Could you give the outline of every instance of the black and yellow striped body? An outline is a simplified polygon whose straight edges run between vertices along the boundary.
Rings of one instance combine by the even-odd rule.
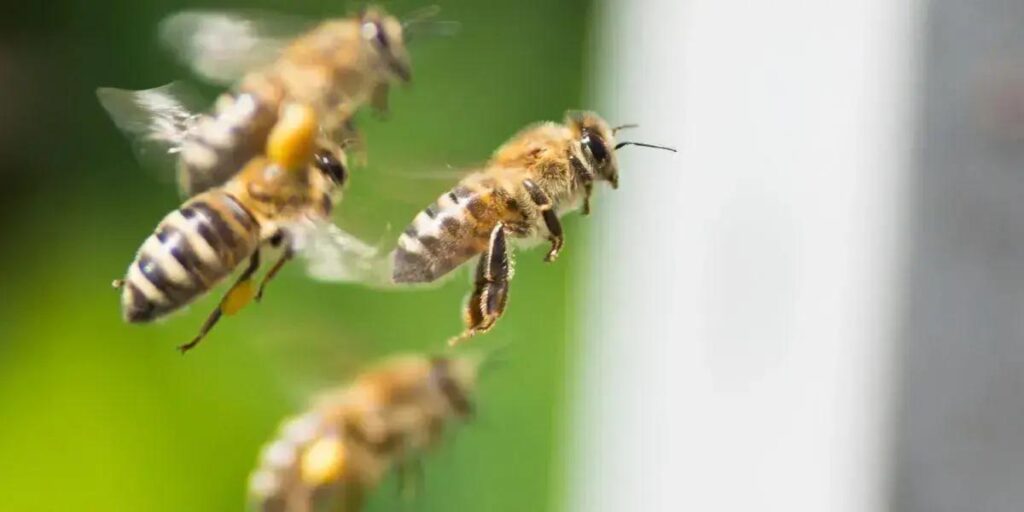
[[[148,322],[161,317],[186,305],[213,287],[256,251],[260,242],[260,226],[249,210],[221,188],[198,195],[164,218],[140,248],[124,279],[122,294],[122,310],[125,320],[131,322]]]
[[[278,110],[281,94],[280,88],[268,82],[262,82],[260,87],[252,86],[223,94],[218,98],[212,114],[201,116],[187,135],[180,148],[179,175],[181,188],[187,195],[191,196],[221,185],[227,181],[241,168],[255,156],[263,153],[267,137],[278,118]]]
[[[249,509],[260,512],[311,512],[315,510],[328,510],[336,512],[353,512],[361,510],[368,486],[372,485],[370,467],[374,461],[365,454],[356,453],[356,447],[351,444],[328,412],[313,410],[289,421],[280,428],[279,437],[263,449],[257,470],[251,475],[249,483]],[[382,473],[384,468],[379,468],[374,473]]]
[[[398,468],[441,440],[445,425],[472,413],[469,393],[475,383],[478,361],[468,358],[450,359],[413,356],[394,360],[359,377],[355,382],[328,395],[310,410],[284,424],[275,440],[264,448],[257,468],[251,476],[249,485],[250,509],[262,512],[300,512],[327,510],[338,512],[354,512],[360,510],[364,500],[380,483],[387,471]]]
[[[397,283],[420,283],[434,281],[487,249],[492,231],[499,221],[512,228],[529,224],[520,193],[509,183],[484,174],[476,174],[468,177],[461,183],[418,214],[399,238],[394,257],[393,279]]]
[[[278,119],[279,107],[290,102],[309,106],[316,110],[320,127],[327,139],[346,144],[358,139],[351,122],[357,110],[371,100],[375,91],[385,91],[392,79],[373,56],[372,45],[361,36],[361,25],[354,20],[325,22],[289,45],[278,59],[267,68],[248,74],[233,90],[219,97],[211,114],[201,116],[187,134],[180,147],[179,174],[182,189],[190,196],[225,183],[243,165],[256,155],[263,154],[268,134]]]

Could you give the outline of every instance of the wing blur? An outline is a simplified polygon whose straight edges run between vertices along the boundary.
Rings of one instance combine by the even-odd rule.
[[[187,66],[199,77],[214,84],[231,85],[248,72],[267,65],[274,60],[294,37],[311,27],[313,22],[297,17],[257,10],[237,11],[222,11],[188,10],[170,16],[161,22],[159,31],[162,42]]]
[[[206,101],[187,84],[180,82],[172,82],[155,88],[137,91],[111,88],[99,88],[96,92],[99,101],[115,124],[128,138],[137,157],[144,167],[152,169],[169,181],[177,172],[177,159],[183,142],[195,128],[199,117],[197,113],[205,108]]]

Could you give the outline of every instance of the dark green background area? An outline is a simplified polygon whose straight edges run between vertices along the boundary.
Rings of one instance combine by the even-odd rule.
[[[273,1],[203,3],[61,1],[18,5],[0,19],[0,215],[4,232],[0,264],[0,502],[4,510],[228,511],[242,509],[246,480],[261,447],[284,417],[299,410],[313,391],[341,383],[361,367],[394,353],[441,351],[446,338],[460,331],[459,308],[469,282],[464,273],[436,289],[408,293],[312,282],[297,264],[285,270],[263,302],[222,323],[199,349],[182,358],[173,348],[191,337],[215,302],[212,296],[164,322],[143,327],[123,325],[111,279],[121,276],[144,237],[178,201],[174,188],[139,168],[128,145],[94,100],[95,87],[146,88],[189,76],[155,41],[155,27],[162,17],[185,7],[285,9]],[[481,162],[503,140],[528,122],[560,118],[566,108],[589,107],[580,103],[588,2],[533,0],[493,2],[442,0],[443,18],[462,22],[458,36],[414,44],[415,84],[392,95],[392,114],[386,122],[362,115],[371,165],[354,171],[349,192],[336,218],[343,226],[367,238],[396,236],[417,211],[454,183],[453,169]],[[561,492],[560,447],[567,352],[568,273],[581,242],[573,220],[567,222],[568,256],[553,265],[542,264],[543,251],[524,252],[519,258],[508,314],[491,335],[474,340],[482,348],[502,347],[503,368],[487,375],[480,391],[480,417],[424,459],[425,488],[411,503],[401,501],[391,480],[373,498],[371,510],[545,510],[557,504]],[[346,12],[353,7],[331,2],[288,2],[289,13],[322,17]],[[400,14],[423,6],[421,2],[388,2],[385,7]]]

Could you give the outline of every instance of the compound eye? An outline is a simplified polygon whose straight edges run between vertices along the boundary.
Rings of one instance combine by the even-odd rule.
[[[347,170],[342,162],[332,153],[326,150],[323,150],[316,153],[315,158],[315,166],[322,172],[326,174],[335,182],[341,186],[347,181]]]
[[[368,21],[363,24],[362,32],[365,39],[372,40],[383,49],[389,49],[390,43],[382,25],[378,22],[374,21]]]
[[[597,163],[604,163],[608,158],[608,151],[601,138],[601,137],[588,131],[584,131],[583,136],[580,143],[587,148]]]

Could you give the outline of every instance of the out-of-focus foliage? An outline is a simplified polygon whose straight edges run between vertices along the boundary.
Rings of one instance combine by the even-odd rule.
[[[395,352],[443,350],[444,339],[460,331],[459,308],[468,283],[464,273],[436,290],[389,292],[312,282],[293,264],[273,285],[264,301],[223,322],[199,349],[182,358],[173,347],[190,338],[216,300],[210,296],[164,323],[143,327],[123,325],[111,279],[121,276],[143,238],[178,201],[174,188],[140,169],[129,147],[99,107],[92,92],[98,86],[145,88],[188,76],[157,44],[154,28],[162,16],[186,7],[281,9],[276,2],[97,2],[61,0],[20,4],[0,22],[0,208],[4,235],[0,261],[0,498],[5,510],[225,511],[242,509],[246,479],[262,443],[271,436],[280,420],[300,409],[312,391],[342,382],[359,367]],[[579,107],[587,1],[490,2],[441,0],[442,18],[460,21],[463,30],[454,37],[412,43],[415,77],[412,87],[393,93],[392,114],[386,122],[362,115],[371,166],[356,170],[338,221],[365,237],[395,237],[414,214],[454,182],[451,170],[482,161],[497,145],[527,122],[560,118],[565,108]],[[544,510],[559,491],[556,477],[567,306],[566,258],[551,266],[541,263],[543,250],[521,254],[508,314],[492,334],[473,340],[482,348],[505,346],[503,368],[484,378],[478,419],[425,460],[426,485],[413,503],[401,503],[392,481],[373,498],[370,510]],[[302,0],[287,3],[289,13],[319,17],[343,13],[356,7],[332,2]],[[397,0],[386,5],[395,13],[410,12],[424,4]],[[574,221],[568,221],[568,251],[581,246]]]

